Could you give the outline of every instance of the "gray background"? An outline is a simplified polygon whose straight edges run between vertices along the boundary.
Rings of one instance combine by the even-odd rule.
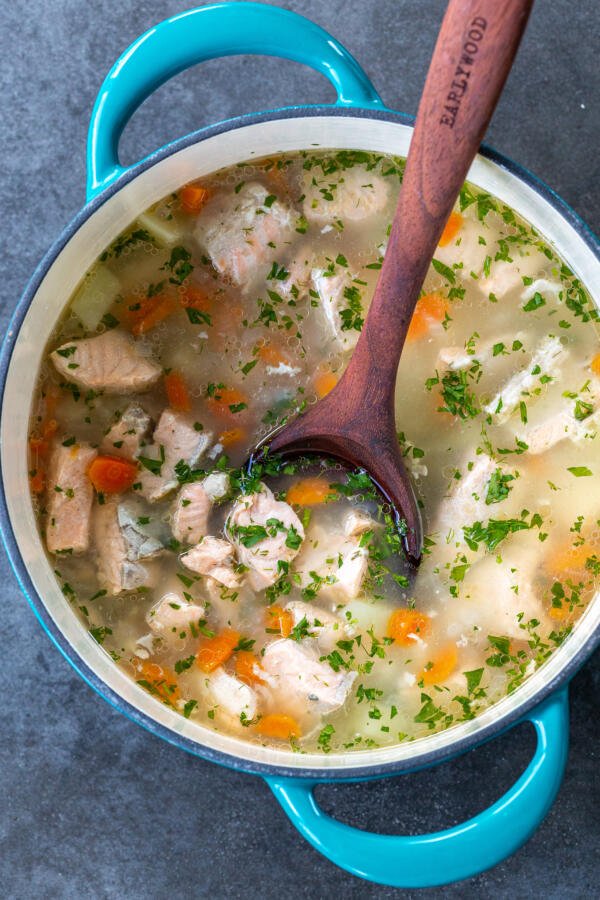
[[[411,893],[373,886],[338,871],[300,839],[262,782],[194,759],[149,735],[112,710],[81,681],[43,635],[2,558],[0,771],[0,891],[7,897],[166,898],[351,897],[588,898],[596,895],[600,855],[600,781],[598,774],[600,668],[597,657],[576,676],[572,688],[572,747],[565,781],[553,811],[527,846],[493,871],[451,888]],[[3,227],[2,328],[40,256],[84,202],[84,147],[89,114],[101,80],[118,54],[151,24],[186,7],[185,0],[150,2],[126,0],[5,0],[0,9],[0,165],[2,173],[1,221]],[[488,143],[524,164],[561,194],[592,227],[598,227],[598,17],[596,0],[538,0],[518,59],[488,134]],[[534,746],[531,731],[526,726],[441,768],[388,781],[320,788],[322,806],[353,826],[411,834],[448,826],[480,811],[510,785],[525,766]],[[205,64],[165,85],[135,115],[122,143],[127,162],[194,128],[239,113],[298,102],[332,100],[332,90],[322,77],[295,64],[261,58],[237,58]],[[359,59],[390,106],[414,113],[444,4],[441,0],[328,0],[289,0],[284,6],[312,17],[341,40]]]

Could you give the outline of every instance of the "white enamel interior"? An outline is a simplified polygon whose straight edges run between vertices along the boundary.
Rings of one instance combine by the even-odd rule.
[[[316,148],[358,148],[406,156],[412,129],[402,124],[365,118],[321,116],[274,120],[252,124],[205,139],[172,155],[143,172],[97,209],[72,237],[50,267],[38,289],[24,321],[10,364],[3,405],[0,437],[2,472],[11,521],[22,556],[36,589],[52,619],[78,655],[93,672],[124,700],[172,731],[204,747],[211,747],[249,762],[301,768],[354,769],[400,761],[428,751],[441,750],[491,724],[497,718],[534,696],[543,684],[554,678],[600,623],[600,603],[596,598],[562,647],[520,689],[473,720],[412,743],[386,749],[327,755],[298,755],[287,751],[262,748],[227,735],[219,734],[174,713],[143,690],[121,671],[85,630],[61,592],[41,544],[28,486],[26,447],[32,394],[45,344],[72,291],[101,251],[148,206],[188,181],[243,160],[283,151]],[[469,180],[500,198],[535,226],[574,270],[600,305],[600,262],[570,224],[535,190],[495,163],[478,156],[469,172]]]

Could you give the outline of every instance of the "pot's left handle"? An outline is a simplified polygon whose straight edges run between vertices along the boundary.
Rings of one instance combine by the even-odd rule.
[[[568,750],[568,695],[566,687],[550,697],[525,717],[534,724],[537,736],[537,748],[526,770],[512,787],[493,805],[475,817],[454,827],[435,833],[411,836],[387,835],[363,831],[338,822],[320,809],[312,792],[318,783],[300,779],[275,777],[266,779],[289,818],[307,840],[330,860],[347,871],[371,881],[395,887],[416,888],[439,886],[471,877],[497,864],[514,852],[530,837],[548,812],[562,781]]]
[[[325,75],[337,90],[337,107],[383,108],[383,103],[365,73],[347,50],[323,29],[304,17],[283,9],[258,3],[235,2],[209,5],[190,10],[163,21],[138,38],[119,58],[103,82],[94,106],[88,135],[87,156],[88,179],[87,194],[88,201],[125,171],[119,162],[118,143],[127,121],[146,98],[166,81],[189,67],[206,60],[232,55],[257,54],[281,57],[305,64]]]

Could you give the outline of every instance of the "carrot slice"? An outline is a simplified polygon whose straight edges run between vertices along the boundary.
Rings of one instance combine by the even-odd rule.
[[[590,367],[592,371],[595,375],[600,375],[600,353],[594,356],[590,363]]]
[[[231,656],[240,639],[240,633],[232,629],[227,628],[212,638],[205,639],[201,644],[196,657],[197,664],[203,672],[210,673],[228,660]]]
[[[317,374],[314,380],[315,391],[320,399],[327,395],[336,386],[338,379],[334,373],[328,370]]]
[[[210,190],[199,185],[195,184],[188,184],[180,189],[179,194],[182,210],[189,214],[194,214],[199,212],[210,199]]]
[[[428,633],[430,625],[430,620],[428,616],[414,609],[402,608],[397,608],[391,615],[388,621],[387,628],[387,636],[392,638],[397,643],[403,646],[412,646],[416,641],[415,635],[421,637]]]
[[[551,606],[548,612],[549,616],[556,621],[563,621],[569,615],[569,610],[567,605],[563,604],[562,606]]]
[[[179,296],[181,305],[185,308],[194,308],[206,313],[210,312],[213,306],[213,298],[197,285],[188,285]]]
[[[289,361],[279,349],[270,342],[264,342],[259,345],[258,352],[259,358],[268,365],[274,366],[278,366],[281,364],[289,365]]]
[[[236,388],[215,388],[214,394],[207,399],[207,405],[210,411],[216,416],[223,418],[231,418],[243,411],[247,408],[247,403],[248,397]]]
[[[174,704],[180,697],[180,692],[175,673],[169,668],[147,660],[143,660],[139,658],[134,658],[133,665],[138,677],[137,681],[151,693],[156,695],[169,704]]]
[[[335,492],[328,481],[318,477],[314,477],[301,480],[292,485],[288,490],[286,496],[287,503],[303,506],[309,506],[318,505],[325,502],[330,497],[335,496]]]
[[[455,237],[462,226],[463,221],[463,217],[460,213],[452,212],[449,217],[446,223],[439,241],[439,247],[446,247]]]
[[[299,726],[295,719],[290,716],[283,714],[269,714],[262,717],[256,727],[256,731],[264,736],[280,740],[289,740],[293,738],[299,738],[302,734]]]
[[[593,555],[594,550],[588,543],[584,543],[577,546],[561,546],[550,556],[545,561],[544,566],[549,573],[561,576],[569,572],[577,572],[585,569],[586,560]]]
[[[450,644],[443,648],[435,659],[419,673],[418,680],[422,680],[425,685],[431,685],[443,683],[452,673],[456,667],[458,659],[458,652],[455,644]]]
[[[247,438],[247,431],[243,428],[238,427],[226,430],[220,433],[218,437],[218,442],[222,444],[224,448],[230,447],[244,442]]]
[[[182,375],[174,370],[164,376],[165,389],[170,407],[174,410],[182,412],[189,412],[192,406],[190,396],[185,382]]]
[[[407,333],[407,340],[412,341],[420,339],[427,334],[432,324],[442,322],[446,314],[448,306],[445,298],[439,294],[435,293],[423,295],[418,301]]]
[[[125,311],[123,316],[133,335],[138,336],[146,333],[159,324],[176,310],[176,304],[173,297],[160,294],[155,296],[131,303]]]
[[[46,481],[45,476],[45,472],[41,468],[37,468],[34,473],[30,478],[30,488],[33,494],[41,494],[44,490]]]
[[[256,684],[263,684],[265,683],[256,670],[263,670],[258,657],[250,651],[241,650],[237,652],[236,656],[235,669],[236,674],[239,679],[249,685]]]
[[[265,614],[266,628],[268,632],[274,632],[279,633],[284,637],[288,637],[292,631],[294,620],[291,612],[277,605],[272,605],[266,609]]]
[[[93,460],[88,469],[87,473],[90,480],[99,493],[120,493],[130,488],[136,479],[138,472],[137,465],[124,459],[111,456],[98,456]]]

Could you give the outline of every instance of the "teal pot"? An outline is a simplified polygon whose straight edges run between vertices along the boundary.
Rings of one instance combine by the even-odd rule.
[[[249,744],[231,735],[217,733],[166,708],[125,675],[85,630],[60,590],[43,547],[29,493],[26,450],[32,399],[44,348],[69,296],[101,251],[146,208],[181,185],[226,166],[274,153],[316,148],[355,148],[406,156],[412,132],[411,118],[386,108],[360,66],[338,42],[309,20],[275,7],[251,3],[225,3],[193,9],[165,21],[141,36],[119,59],[103,83],[93,111],[88,140],[88,202],[55,243],[37,269],[17,307],[3,345],[0,366],[2,396],[0,516],[3,540],[16,575],[44,630],[80,675],[115,708],[157,735],[191,753],[232,768],[263,776],[299,832],[320,852],[347,871],[376,882],[407,888],[439,885],[472,876],[504,859],[526,841],[549,811],[563,777],[568,745],[567,683],[592,652],[600,637],[600,604],[596,597],[561,648],[519,688],[475,719],[408,744],[353,753],[303,754]],[[498,802],[469,821],[437,833],[414,836],[392,836],[369,833],[339,823],[319,809],[313,791],[319,783],[380,778],[429,767],[448,760],[496,736],[524,720],[534,723],[538,746],[525,772]],[[120,134],[136,108],[166,80],[200,61],[235,54],[271,55],[299,61],[323,73],[336,88],[337,102],[327,106],[299,106],[243,116],[200,130],[168,145],[132,167],[121,166],[117,150]],[[483,148],[469,172],[469,179],[513,208],[539,230],[592,292],[600,285],[599,243],[569,207],[534,177],[496,152]]]

